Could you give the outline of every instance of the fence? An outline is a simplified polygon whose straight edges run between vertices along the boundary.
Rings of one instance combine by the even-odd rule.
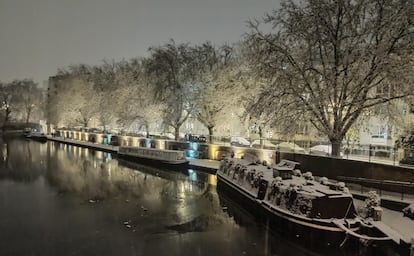
[[[399,197],[401,201],[413,201],[414,197],[414,183],[408,182],[397,181],[387,180],[382,180],[370,179],[357,177],[353,177],[337,176],[338,180],[345,181],[350,188],[356,191],[358,191],[362,194],[366,193],[367,191],[376,190],[381,197],[387,198],[388,197],[397,198]]]
[[[259,149],[265,149],[283,152],[293,152],[302,154],[319,155],[319,156],[332,157],[331,151],[331,146],[329,141],[313,140],[292,140],[290,141],[274,139],[245,138],[241,136],[223,136],[193,135],[189,134],[178,140],[183,141],[190,141],[202,144],[214,144],[220,146],[228,146],[248,148]],[[341,145],[340,158],[393,165],[405,164],[410,166],[414,166],[414,149],[408,149],[370,144],[369,145],[355,144],[350,145],[345,143]],[[77,137],[82,132],[72,131],[66,131],[65,137]],[[173,140],[169,137],[160,135],[152,135],[153,139]],[[144,136],[137,134],[128,134],[132,140]],[[100,139],[96,137],[97,143]]]
[[[244,138],[240,136],[212,136],[212,143],[225,146],[247,147],[260,149],[261,148],[284,152],[292,152],[332,157],[332,148],[330,142],[326,140],[293,140],[289,141],[273,139],[258,139]],[[363,161],[394,165],[405,164],[410,165],[414,165],[414,150],[409,148],[401,148],[372,144],[359,144],[355,143],[351,145],[343,143],[340,148],[341,149],[339,157],[346,159]],[[406,161],[412,156],[413,161]]]

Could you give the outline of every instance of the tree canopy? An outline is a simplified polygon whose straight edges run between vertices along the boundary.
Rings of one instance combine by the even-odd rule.
[[[339,155],[339,145],[347,132],[363,111],[379,104],[412,95],[413,69],[413,55],[414,43],[413,10],[414,6],[411,1],[403,0],[365,0],[361,1],[343,0],[322,0],[297,2],[291,0],[282,2],[281,8],[265,16],[263,20],[250,22],[251,31],[245,39],[250,51],[251,60],[257,75],[269,81],[262,86],[257,107],[268,105],[274,102],[284,103],[278,107],[288,108],[290,112],[305,112],[312,124],[321,132],[327,135],[333,146],[332,155]]]
[[[2,120],[3,129],[7,122],[14,121],[19,121],[28,124],[33,118],[34,114],[38,120],[43,117],[44,101],[44,92],[32,79],[24,79],[20,80],[15,80],[9,83],[0,83],[0,99],[2,104],[0,113]]]

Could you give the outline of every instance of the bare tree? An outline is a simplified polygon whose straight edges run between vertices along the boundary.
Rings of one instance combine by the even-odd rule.
[[[24,117],[25,124],[29,123],[30,119],[32,115],[35,110],[42,111],[44,103],[43,100],[43,92],[37,85],[33,80],[27,79],[22,80],[16,80],[12,82],[10,86],[12,86],[14,94],[16,94],[16,104],[19,111]]]
[[[252,51],[251,59],[255,60],[256,72],[269,81],[268,86],[262,90],[259,104],[265,105],[289,96],[296,101],[294,105],[307,112],[311,122],[318,130],[326,135],[332,144],[332,154],[338,156],[341,142],[347,132],[364,110],[389,101],[405,97],[413,92],[409,88],[412,83],[413,71],[411,58],[414,48],[413,31],[414,4],[407,0],[366,0],[362,1],[342,0],[322,0],[297,2],[292,0],[282,2],[280,10],[275,10],[264,18],[263,23],[256,21],[250,23],[251,31],[246,40]],[[384,88],[391,88],[387,94],[379,93]]]
[[[3,119],[2,122],[2,128],[4,132],[5,126],[10,120],[10,116],[12,112],[12,103],[14,95],[13,92],[11,85],[9,84],[0,83],[0,93],[1,107]]]

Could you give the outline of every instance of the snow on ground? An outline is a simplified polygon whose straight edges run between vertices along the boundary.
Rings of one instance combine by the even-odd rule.
[[[395,211],[382,207],[383,212],[382,213],[382,221],[391,228],[398,232],[399,233],[409,241],[414,238],[414,221],[407,217],[404,217],[402,212]],[[360,200],[354,199],[354,202],[357,208],[363,207],[365,203],[365,202]]]
[[[409,241],[414,238],[414,221],[408,218],[409,217],[404,217],[402,212],[393,211],[385,208],[383,208],[382,219],[383,222],[388,225],[392,228],[397,231],[404,237],[408,238]]]

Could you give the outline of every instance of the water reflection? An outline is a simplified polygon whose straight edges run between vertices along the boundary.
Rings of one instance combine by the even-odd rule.
[[[0,161],[1,172],[0,173],[0,179],[10,179],[25,182],[29,182],[37,179],[46,168],[46,147],[39,143],[36,144],[29,141],[22,140],[17,143],[13,140],[1,138],[0,143],[2,146]],[[20,156],[24,155],[24,157]]]
[[[162,202],[164,198],[175,194],[179,198],[183,198],[187,196],[196,196],[204,193],[207,187],[205,182],[192,174],[192,175],[176,172],[158,170],[158,169],[121,160],[113,160],[111,154],[73,146],[69,145],[63,145],[59,143],[50,143],[49,168],[47,176],[50,183],[57,187],[61,193],[70,192],[76,192],[86,199],[101,200],[116,197],[132,198],[150,200],[158,200]]]
[[[195,214],[199,214],[196,209],[200,203],[195,204],[193,201],[207,196],[211,188],[208,182],[215,179],[207,177],[215,175],[199,174],[193,170],[186,172],[179,172],[165,171],[150,167],[120,160],[115,160],[110,153],[101,152],[79,147],[53,142],[42,144],[30,141],[16,139],[3,143],[2,171],[0,173],[0,179],[11,179],[17,181],[33,181],[42,176],[46,179],[47,183],[51,186],[60,194],[75,195],[84,202],[94,203],[106,200],[120,200],[137,203],[139,209],[169,209],[172,214],[171,219],[176,223],[185,222]]]

